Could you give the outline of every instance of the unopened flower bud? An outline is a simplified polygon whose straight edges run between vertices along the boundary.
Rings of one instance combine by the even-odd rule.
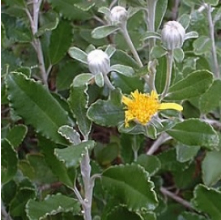
[[[107,54],[101,50],[97,49],[95,49],[88,54],[87,59],[90,72],[95,75],[99,73],[106,74],[110,71],[110,60]]]
[[[177,48],[181,48],[185,39],[185,30],[184,28],[179,22],[175,21],[168,21],[164,26],[162,30],[161,37],[162,42],[165,47],[169,50],[173,50]]]
[[[128,13],[126,9],[124,7],[120,6],[116,6],[112,8],[111,13],[111,21],[114,23],[121,23],[126,21],[128,17]]]

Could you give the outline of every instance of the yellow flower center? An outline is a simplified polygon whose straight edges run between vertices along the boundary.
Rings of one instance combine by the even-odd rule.
[[[152,116],[158,112],[158,110],[167,109],[174,109],[180,111],[182,111],[183,107],[175,103],[160,103],[157,93],[153,90],[150,95],[149,93],[146,94],[142,94],[137,90],[133,92],[132,92],[130,97],[123,96],[122,98],[122,102],[126,105],[125,118],[125,126],[128,127],[129,125],[129,121],[135,120],[136,121],[141,124],[145,125],[151,120]]]

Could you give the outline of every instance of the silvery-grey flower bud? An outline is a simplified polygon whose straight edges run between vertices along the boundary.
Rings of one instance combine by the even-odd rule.
[[[116,6],[112,8],[111,13],[111,21],[114,23],[121,23],[126,21],[128,17],[128,13],[126,9],[124,7],[120,6]]]
[[[95,49],[88,54],[87,59],[90,72],[95,75],[95,74],[100,73],[107,74],[110,70],[110,61],[109,57],[106,53],[99,49]]]
[[[161,38],[163,45],[167,48],[165,49],[172,50],[177,48],[181,48],[185,39],[185,30],[184,28],[179,22],[175,21],[168,21],[164,26],[161,33]]]

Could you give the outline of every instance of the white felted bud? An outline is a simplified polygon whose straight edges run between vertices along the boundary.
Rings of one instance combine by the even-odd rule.
[[[161,33],[161,39],[164,46],[169,50],[173,50],[177,48],[181,48],[185,39],[185,30],[184,28],[179,22],[175,21],[168,21],[164,26]]]
[[[110,60],[107,54],[101,50],[97,49],[95,49],[88,54],[87,59],[90,72],[95,75],[95,74],[99,73],[106,74],[110,71]]]
[[[126,9],[124,7],[120,6],[116,6],[112,8],[111,13],[111,21],[114,23],[121,23],[126,21],[128,17],[128,13]]]

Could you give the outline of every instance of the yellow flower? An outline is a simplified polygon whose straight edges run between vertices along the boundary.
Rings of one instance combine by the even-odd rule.
[[[137,90],[133,92],[132,92],[130,97],[123,96],[122,98],[122,102],[126,105],[125,116],[125,126],[128,127],[130,121],[134,120],[143,125],[145,125],[151,120],[152,116],[158,112],[160,110],[169,109],[173,109],[178,111],[182,111],[183,109],[184,108],[180,105],[175,103],[160,103],[159,99],[158,98],[158,94],[154,91],[151,92],[151,94],[147,93],[145,94],[141,93]]]

